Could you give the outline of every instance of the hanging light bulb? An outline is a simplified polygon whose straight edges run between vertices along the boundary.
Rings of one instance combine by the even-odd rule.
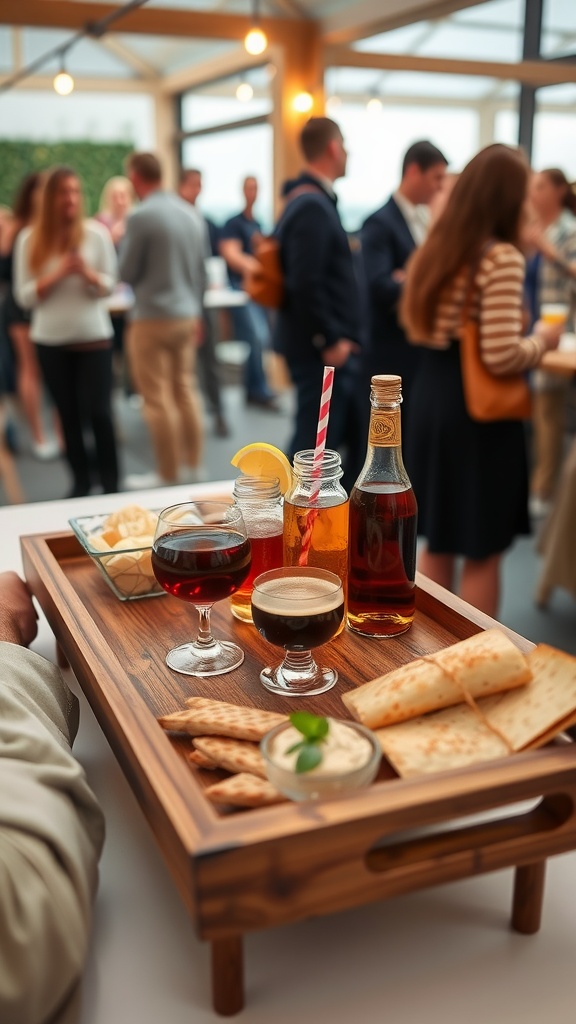
[[[376,114],[380,112],[383,107],[383,103],[380,97],[376,96],[372,96],[368,101],[366,107],[367,111],[371,114]]]
[[[73,77],[66,71],[63,56],[62,57],[60,70],[53,79],[53,87],[57,94],[61,96],[66,96],[72,93],[75,85]]]
[[[236,98],[241,102],[245,103],[250,101],[253,97],[253,88],[247,81],[241,81],[236,90]]]
[[[294,110],[300,113],[306,113],[312,109],[313,105],[313,97],[309,91],[301,91],[293,99],[292,103]]]
[[[249,30],[244,40],[244,45],[247,52],[254,56],[262,54],[267,49],[268,41],[266,35],[258,26]]]
[[[268,41],[266,35],[259,25],[259,0],[254,0],[252,7],[252,26],[246,35],[244,41],[245,48],[248,53],[255,56],[262,54],[267,49]]]

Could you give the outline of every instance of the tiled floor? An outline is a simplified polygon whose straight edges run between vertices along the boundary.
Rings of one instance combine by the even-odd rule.
[[[536,642],[544,641],[576,654],[576,604],[569,595],[555,590],[548,610],[542,611],[534,606],[533,595],[538,569],[538,562],[533,538],[521,538],[504,559],[503,599],[500,617],[505,624]],[[243,445],[255,440],[265,440],[283,449],[289,437],[293,404],[292,394],[286,391],[280,397],[281,412],[277,413],[264,412],[245,405],[242,388],[236,384],[228,384],[223,390],[225,413],[230,429],[230,436],[224,439],[214,436],[212,418],[206,413],[205,420],[206,431],[204,464],[208,480],[228,479],[235,474],[230,464],[231,457]],[[25,427],[18,427],[20,449],[17,459],[17,466],[27,501],[49,500],[64,497],[69,487],[69,479],[63,459],[41,464],[30,453]],[[123,474],[144,472],[154,468],[146,429],[139,410],[120,391],[114,396]],[[4,503],[5,497],[0,484],[0,503]]]

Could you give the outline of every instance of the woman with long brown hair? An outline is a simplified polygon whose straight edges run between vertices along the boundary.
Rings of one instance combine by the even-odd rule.
[[[112,326],[103,299],[112,292],[117,272],[115,251],[107,229],[91,220],[84,220],[80,182],[75,172],[69,167],[55,167],[46,177],[38,217],[33,226],[18,235],[15,254],[15,296],[23,307],[32,309],[31,333],[45,381],[61,419],[67,458],[73,477],[71,496],[88,495],[91,485],[90,458],[85,446],[84,433],[87,428],[92,433],[100,482],[105,492],[118,490],[118,465],[111,406],[112,376]]]
[[[522,295],[525,261],[518,248],[530,169],[521,151],[495,144],[479,152],[460,174],[443,213],[409,264],[400,315],[411,341],[425,347],[413,394],[406,458],[419,506],[420,533],[428,540],[418,568],[434,580],[453,591],[457,556],[463,556],[460,590],[461,597],[493,616],[498,608],[500,559],[516,535],[529,532],[527,509],[527,465],[523,424],[519,421],[476,422],[468,415],[463,394],[459,339],[466,303],[469,315],[479,323],[481,357],[487,369],[497,377],[517,373],[536,366],[545,350],[557,346],[560,330],[537,322],[533,335],[522,337]]]

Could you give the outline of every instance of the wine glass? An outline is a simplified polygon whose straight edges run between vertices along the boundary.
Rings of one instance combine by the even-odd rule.
[[[326,570],[310,567],[286,567],[262,573],[254,582],[252,597],[252,613],[254,625],[267,641],[286,650],[284,661],[279,666],[263,668],[259,679],[268,690],[287,696],[304,696],[322,693],[334,686],[338,677],[336,669],[318,666],[312,656],[311,650],[326,643],[336,635],[343,619],[344,611],[344,596],[342,582],[338,576]]]
[[[227,673],[242,664],[245,654],[235,643],[215,639],[211,634],[210,613],[213,603],[232,595],[248,575],[251,562],[250,544],[241,511],[237,505],[210,501],[182,503],[166,508],[159,515],[152,548],[152,567],[157,580],[168,593],[196,606],[200,619],[197,639],[174,648],[166,656],[166,664],[175,671],[188,675],[207,676]]]

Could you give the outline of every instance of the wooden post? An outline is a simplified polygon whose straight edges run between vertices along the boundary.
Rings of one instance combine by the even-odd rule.
[[[216,940],[211,943],[212,990],[213,1006],[216,1013],[225,1016],[230,1016],[240,1012],[244,1005],[243,952],[242,936],[233,936],[225,939]]]
[[[282,204],[280,194],[281,183],[288,177],[295,176],[300,170],[303,162],[299,146],[299,137],[302,126],[310,116],[324,114],[324,92],[321,36],[318,25],[312,22],[303,21],[297,23],[294,31],[287,35],[281,46],[275,46],[272,58],[276,68],[276,73],[272,83],[273,109],[271,120],[274,134],[274,188],[275,214],[279,214]],[[303,113],[294,110],[294,98],[302,91],[310,92],[314,100],[312,109]]]
[[[526,866],[517,867],[515,873],[512,916],[511,923],[514,930],[523,934],[535,934],[540,928],[544,890],[546,859]]]

